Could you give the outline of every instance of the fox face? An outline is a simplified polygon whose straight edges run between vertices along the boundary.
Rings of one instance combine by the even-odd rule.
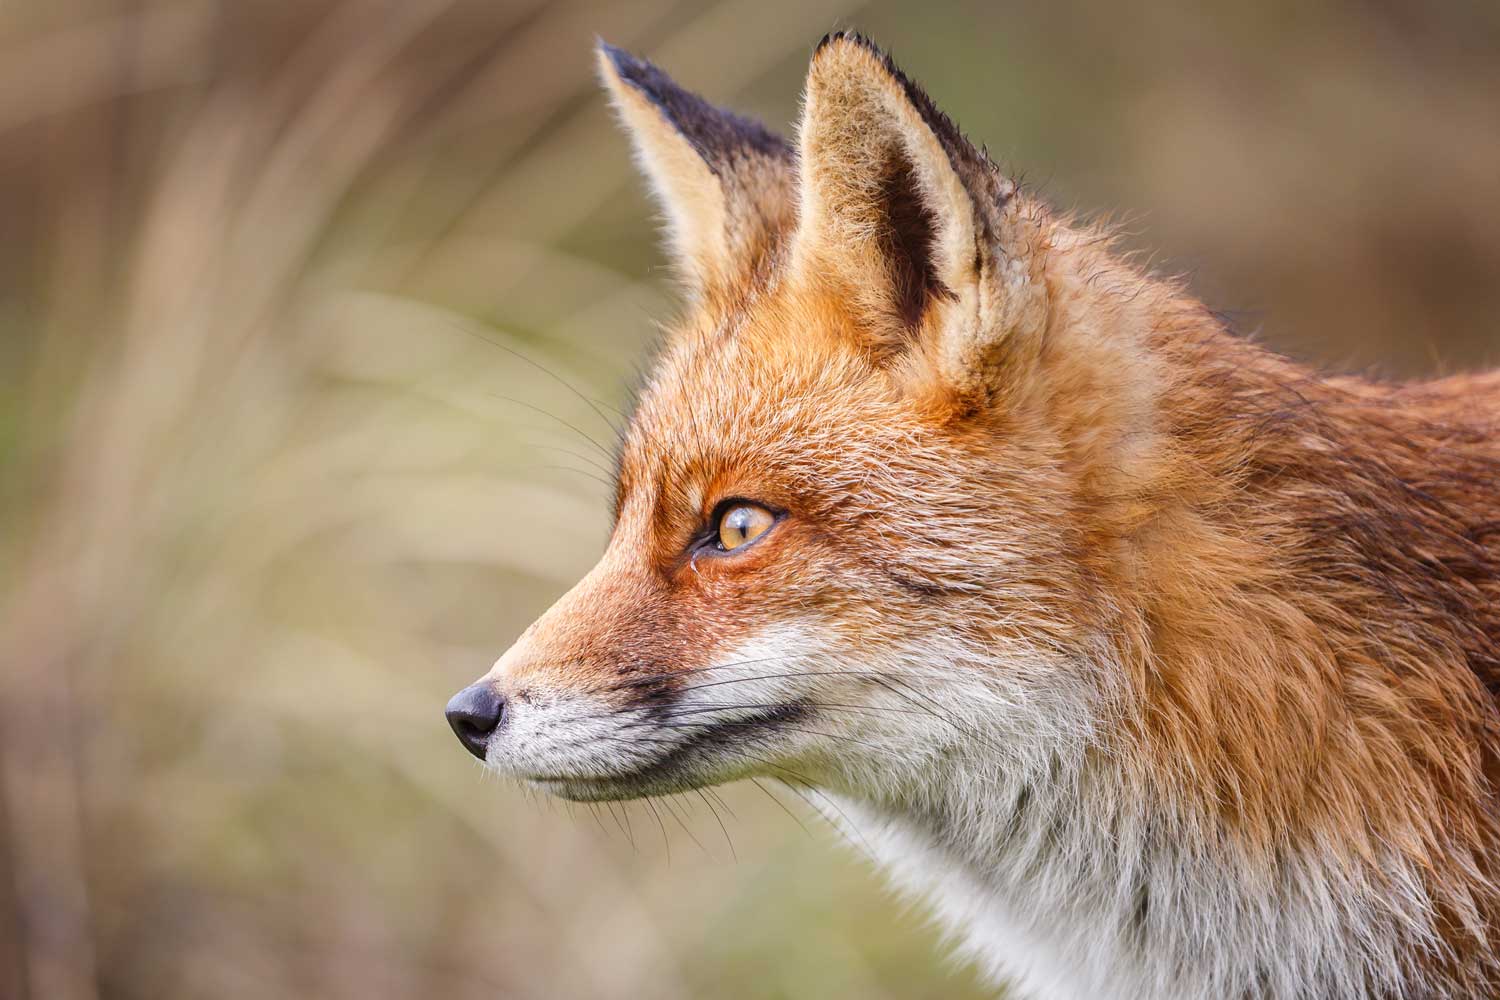
[[[1019,375],[1038,365],[1046,310],[1042,258],[1046,221],[877,51],[855,38],[833,38],[814,55],[799,149],[681,90],[655,68],[604,46],[600,70],[663,203],[692,308],[673,330],[621,444],[613,536],[598,566],[524,634],[484,680],[456,701],[465,742],[492,767],[564,797],[600,800],[667,792],[759,774],[802,783],[904,788],[982,725],[987,742],[1039,758],[1079,739],[1102,693],[1085,671],[1087,572],[1051,415]]]
[[[752,776],[817,788],[910,890],[928,892],[988,970],[1040,995],[1082,997],[1491,996],[1500,977],[1500,778],[1500,564],[1494,546],[1500,383],[1492,373],[1403,387],[1321,377],[1231,335],[1177,284],[1147,275],[1110,252],[1108,233],[1056,215],[1011,182],[879,52],[856,36],[831,36],[814,52],[795,144],[702,101],[644,62],[602,46],[599,68],[661,205],[689,307],[670,331],[620,446],[613,532],[601,562],[447,709],[459,739],[491,768],[567,799],[606,800],[671,793]]]

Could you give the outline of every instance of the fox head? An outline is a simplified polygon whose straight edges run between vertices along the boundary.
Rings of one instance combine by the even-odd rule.
[[[1109,277],[1081,237],[1005,177],[881,52],[857,36],[831,35],[813,53],[795,144],[684,91],[653,65],[601,44],[598,68],[665,214],[668,242],[690,306],[673,327],[620,446],[612,537],[598,565],[521,636],[485,676],[448,706],[463,743],[493,769],[569,799],[613,799],[671,792],[756,775],[912,797],[945,761],[982,754],[1011,775],[1084,747],[1117,682],[1094,666],[1101,633],[1098,546],[1100,481],[1131,475],[1128,435],[1144,431],[1130,418],[1140,396],[1122,347],[1058,308],[1073,288]],[[1095,400],[1086,407],[1060,408],[1061,395]]]
[[[1178,284],[1147,275],[1110,251],[1108,233],[1057,215],[1004,176],[883,54],[857,36],[835,35],[815,49],[794,144],[683,91],[655,67],[602,45],[599,69],[660,203],[689,307],[673,326],[619,448],[614,528],[601,562],[448,707],[460,740],[490,767],[557,795],[585,801],[650,796],[760,775],[826,790],[840,822],[865,821],[888,856],[945,894],[949,921],[972,926],[969,943],[1012,962],[1040,994],[1077,996],[1489,995],[1497,974],[1495,861],[1494,562],[1479,540],[1494,526],[1492,432],[1470,421],[1490,381],[1468,379],[1398,390],[1315,374],[1234,337]]]

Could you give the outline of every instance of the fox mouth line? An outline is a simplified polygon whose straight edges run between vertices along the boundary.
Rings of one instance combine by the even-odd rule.
[[[766,733],[806,718],[812,711],[806,702],[798,701],[780,705],[751,714],[728,719],[705,721],[681,743],[673,747],[661,756],[625,771],[606,775],[526,775],[526,782],[547,786],[548,792],[565,794],[569,786],[601,794],[600,798],[626,798],[680,790],[691,781],[694,762],[734,756],[738,744],[761,739]]]

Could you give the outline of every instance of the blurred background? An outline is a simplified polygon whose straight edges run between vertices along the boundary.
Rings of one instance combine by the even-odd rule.
[[[532,0],[14,0],[0,5],[0,996],[44,1000],[111,997],[962,998],[983,994],[916,910],[891,899],[874,874],[789,791],[745,785],[656,805],[593,810],[534,800],[484,775],[448,732],[441,708],[595,560],[608,530],[604,459],[658,322],[675,309],[647,201],[591,75],[594,34],[658,60],[688,86],[782,126],[793,119],[809,49],[827,29],[857,25],[884,43],[966,129],[1059,206],[1118,217],[1129,243],[1162,270],[1181,272],[1242,331],[1319,365],[1408,377],[1500,363],[1500,6],[1489,0],[1286,0],[1209,9],[1194,0],[955,3],[754,0],[539,3]]]

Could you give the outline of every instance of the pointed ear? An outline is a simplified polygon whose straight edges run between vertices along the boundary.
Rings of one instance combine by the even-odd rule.
[[[1010,287],[1037,277],[1012,248],[1019,220],[1015,187],[879,49],[858,35],[838,34],[825,38],[814,53],[806,87],[799,139],[801,168],[799,221],[791,252],[793,280],[836,281],[842,300],[857,305],[880,350],[893,356],[916,349],[952,382],[974,381],[987,355],[1016,319],[1005,306],[1036,305],[1019,300],[1039,293],[1039,281],[1029,288]]]
[[[764,267],[776,242],[790,227],[795,211],[795,167],[790,144],[758,123],[720,109],[680,87],[656,66],[600,41],[597,48],[600,74],[635,148],[638,159],[665,213],[670,253],[691,294],[702,296],[733,290]]]

